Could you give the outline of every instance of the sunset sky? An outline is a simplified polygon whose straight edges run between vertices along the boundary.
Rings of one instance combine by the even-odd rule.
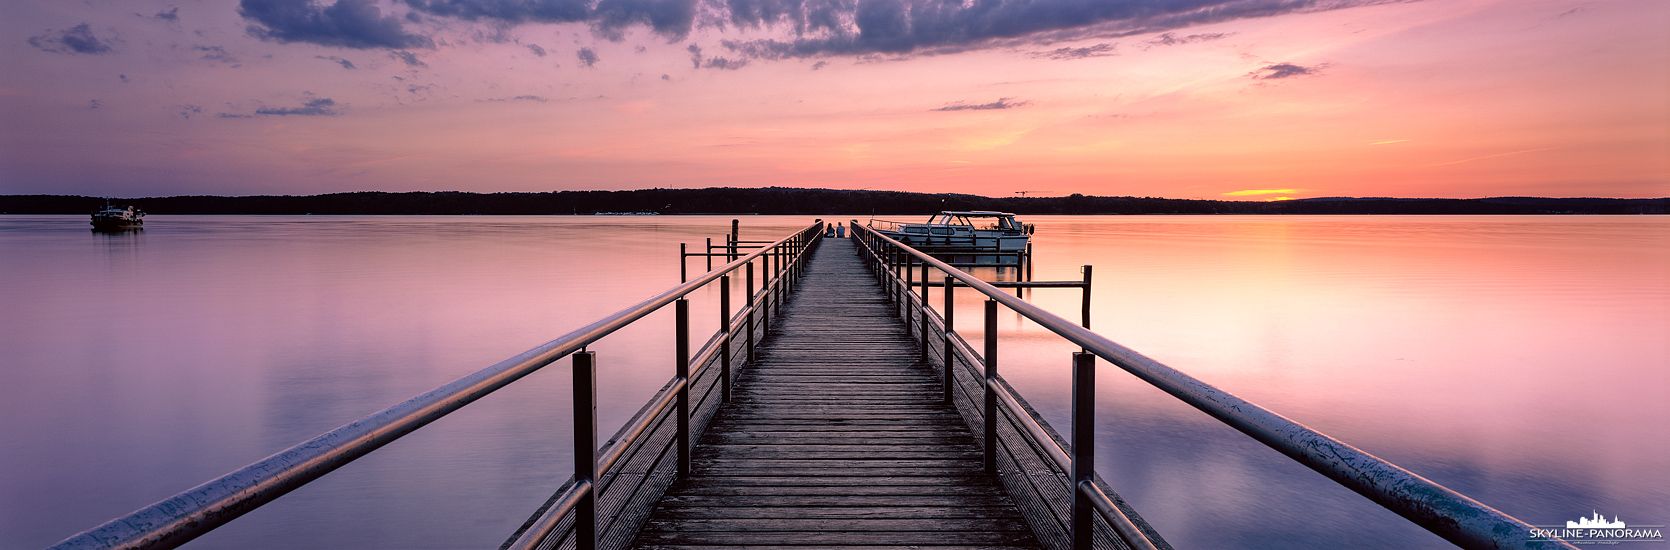
[[[0,192],[119,196],[305,194],[351,191],[497,191],[780,186],[1046,196],[1072,193],[1247,200],[1293,197],[1670,196],[1670,2],[1660,0],[515,0],[7,0],[0,9]]]

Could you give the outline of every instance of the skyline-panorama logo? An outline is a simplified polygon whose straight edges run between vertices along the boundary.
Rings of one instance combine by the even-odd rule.
[[[1619,529],[1628,528],[1622,520],[1615,516],[1613,521],[1609,522],[1597,511],[1590,517],[1581,518],[1577,521],[1567,521],[1566,526],[1570,529],[1588,528],[1601,529]]]
[[[1557,525],[1534,525],[1530,533],[1532,540],[1545,540],[1558,539],[1576,545],[1591,545],[1596,544],[1611,545],[1627,542],[1664,542],[1664,525],[1637,525],[1631,528],[1620,516],[1614,515],[1610,521],[1597,511],[1592,511],[1592,516],[1582,517],[1575,521],[1567,521],[1563,528]]]

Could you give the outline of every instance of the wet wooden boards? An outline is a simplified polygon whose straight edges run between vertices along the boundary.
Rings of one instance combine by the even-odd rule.
[[[692,475],[670,487],[634,543],[641,549],[705,549],[717,547],[750,547],[755,549],[864,547],[872,549],[931,547],[937,550],[1038,548],[1032,533],[999,484],[983,473],[980,452],[962,419],[943,401],[938,372],[917,360],[918,352],[903,323],[891,314],[879,287],[844,239],[827,239],[816,252],[800,288],[775,322],[771,336],[757,349],[756,361],[739,374],[731,403],[724,404],[693,451]]]

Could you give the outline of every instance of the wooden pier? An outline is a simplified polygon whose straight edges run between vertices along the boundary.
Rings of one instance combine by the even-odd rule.
[[[635,540],[638,548],[689,548],[723,546],[783,547],[788,546],[847,547],[1038,548],[1031,530],[1000,484],[983,469],[980,447],[956,409],[944,401],[939,372],[919,359],[917,344],[847,240],[831,239],[816,251],[798,291],[773,324],[771,336],[756,349],[756,357],[737,379],[732,401],[721,406],[693,451],[691,475],[672,484]]]

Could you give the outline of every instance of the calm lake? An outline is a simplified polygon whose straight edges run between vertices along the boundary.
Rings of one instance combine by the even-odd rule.
[[[0,216],[0,548],[39,548],[167,497],[554,338],[679,283],[678,243],[722,237],[732,217],[670,216],[410,217],[157,215],[141,233],[93,234],[85,216]],[[1092,329],[1162,362],[1527,521],[1550,526],[1597,512],[1636,525],[1670,524],[1670,218],[1660,216],[1458,217],[1028,216],[1036,225],[1036,280],[1077,280],[1083,264],[1095,265]],[[566,368],[535,374],[185,546],[189,548],[496,549],[571,472]],[[1447,548],[1446,542],[1106,363],[1099,379],[1098,472],[1177,548]],[[665,311],[598,343],[600,432],[610,435],[672,375],[672,314]],[[1000,323],[1005,376],[1059,428],[1066,429],[1071,346],[1008,313]],[[811,222],[811,217],[745,216],[743,239],[772,240]],[[699,342],[716,327],[717,289],[693,296],[694,332]],[[1076,320],[1078,291],[1038,289],[1028,299]],[[957,326],[978,327],[979,303],[964,291]]]

